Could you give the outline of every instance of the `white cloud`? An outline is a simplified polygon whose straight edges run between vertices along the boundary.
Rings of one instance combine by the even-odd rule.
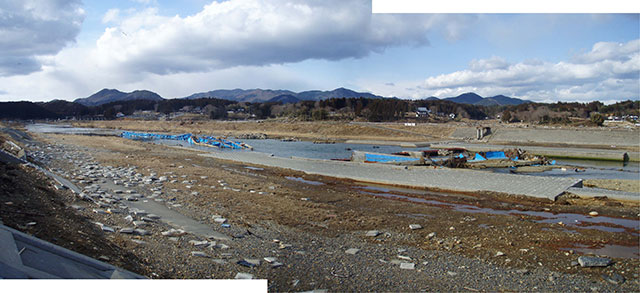
[[[16,74],[26,74],[40,70],[41,66],[38,56],[54,55],[68,44],[74,41],[79,31],[85,14],[81,6],[80,0],[59,1],[31,0],[5,0],[0,2],[0,76],[8,76]]]
[[[180,72],[199,72],[239,66],[259,66],[297,62],[309,59],[339,60],[347,58],[358,58],[366,56],[372,52],[381,52],[392,46],[408,45],[419,46],[428,44],[427,31],[436,26],[452,38],[459,37],[461,28],[453,21],[444,26],[446,16],[412,15],[371,15],[370,0],[338,0],[316,1],[270,0],[236,0],[221,2],[212,2],[195,15],[184,17],[176,16],[170,17],[159,15],[157,9],[149,8],[123,19],[115,26],[108,28],[99,39],[93,54],[101,67],[126,68],[131,71],[164,74]],[[475,18],[457,15],[456,20],[471,19]]]
[[[119,17],[120,10],[115,8],[113,9],[109,9],[105,14],[102,19],[102,23],[107,23],[117,21]]]
[[[421,91],[411,93],[407,92],[407,96],[415,98],[433,95],[441,97],[452,96],[471,91],[487,96],[501,94],[513,95],[517,97],[539,101],[588,101],[596,99],[618,99],[637,98],[640,94],[640,40],[633,40],[626,43],[599,42],[594,45],[591,51],[574,56],[571,61],[566,61],[554,63],[536,60],[511,64],[499,57],[471,61],[468,69],[430,77],[415,86]]]

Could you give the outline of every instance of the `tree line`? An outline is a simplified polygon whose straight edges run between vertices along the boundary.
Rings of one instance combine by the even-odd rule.
[[[639,115],[640,101],[625,101],[606,106],[598,101],[587,103],[570,103],[560,102],[552,104],[540,103],[531,103],[509,106],[486,106],[463,104],[442,100],[414,100],[367,98],[359,98],[334,98],[318,101],[300,101],[296,103],[268,102],[259,103],[239,102],[215,98],[185,99],[171,99],[159,101],[145,100],[121,101],[90,107],[72,102],[57,100],[45,103],[17,102],[0,103],[0,118],[9,119],[48,119],[65,118],[88,119],[115,119],[119,112],[128,117],[138,111],[150,111],[155,113],[168,114],[180,112],[188,112],[200,114],[209,119],[264,119],[284,117],[300,121],[339,120],[360,120],[376,122],[405,121],[416,121],[425,120],[434,122],[465,118],[475,120],[500,117],[504,122],[519,121],[546,124],[571,122],[574,118],[591,120],[596,124],[605,115]],[[429,115],[417,117],[416,110],[421,107],[428,109]]]

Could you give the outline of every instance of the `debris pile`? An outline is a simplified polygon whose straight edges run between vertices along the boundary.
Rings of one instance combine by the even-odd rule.
[[[121,133],[121,137],[129,139],[140,140],[156,140],[154,139],[171,140],[186,141],[193,145],[212,147],[235,149],[248,149],[253,150],[252,147],[244,143],[231,141],[220,137],[204,136],[198,137],[190,133],[177,135],[132,132],[126,131]]]

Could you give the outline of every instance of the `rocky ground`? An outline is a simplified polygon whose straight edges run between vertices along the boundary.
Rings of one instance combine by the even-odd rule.
[[[381,186],[369,186],[333,178],[313,176],[281,169],[250,166],[198,156],[197,152],[117,138],[61,135],[43,135],[26,144],[32,158],[83,189],[82,198],[68,191],[57,191],[35,171],[22,166],[3,165],[2,220],[5,224],[61,245],[153,278],[231,278],[249,276],[268,279],[271,291],[300,291],[318,289],[337,291],[418,291],[422,290],[457,291],[560,291],[634,291],[639,286],[638,233],[638,205],[605,200],[585,200],[563,197],[555,202],[489,194],[446,194]],[[154,202],[206,225],[216,235],[227,235],[225,239],[202,232],[181,231],[161,214],[151,214],[131,207],[146,202]],[[585,250],[609,255],[612,248],[619,253],[605,258],[612,261],[603,267],[583,267],[578,260]],[[22,212],[19,217],[6,216],[15,211]],[[30,192],[33,187],[43,192]],[[422,203],[410,201],[417,197]]]

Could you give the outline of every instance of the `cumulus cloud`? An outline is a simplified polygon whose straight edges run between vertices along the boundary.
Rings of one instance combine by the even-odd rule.
[[[554,63],[535,60],[511,64],[499,57],[471,61],[468,69],[447,74],[430,77],[420,84],[420,88],[425,92],[439,96],[448,95],[454,95],[470,91],[474,91],[482,95],[508,94],[524,98],[540,101],[569,100],[620,99],[637,98],[640,92],[640,39],[624,43],[602,42],[596,43],[589,52],[576,55],[568,61]]]
[[[447,30],[442,20],[443,16],[371,14],[370,0],[334,0],[312,1],[277,0],[236,0],[220,2],[212,2],[195,15],[184,17],[177,16],[169,17],[160,15],[156,8],[148,8],[123,19],[115,26],[107,28],[97,42],[94,57],[101,66],[127,68],[133,71],[160,74],[205,71],[240,66],[259,66],[297,62],[309,59],[337,60],[363,57],[373,52],[382,52],[388,47],[405,45],[420,46],[428,44],[427,31],[435,26],[456,38],[460,28],[451,24],[452,28]],[[459,15],[455,18],[466,18]]]
[[[81,7],[81,0],[60,0],[56,1],[34,0],[5,0],[0,2],[0,76],[7,76],[17,74],[26,74],[40,70],[41,66],[39,56],[54,55],[68,44],[74,41],[80,30],[81,24],[84,18],[84,11]]]

